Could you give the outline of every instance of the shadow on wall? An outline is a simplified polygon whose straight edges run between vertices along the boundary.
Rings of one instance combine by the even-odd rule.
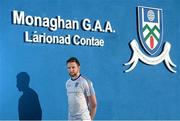
[[[19,72],[21,73],[18,73],[16,77],[17,79],[17,85],[16,85],[19,91],[23,93],[19,99],[18,107],[19,119],[20,120],[41,120],[42,118],[42,112],[38,96],[36,92],[32,89],[29,87],[30,77],[28,74],[29,73],[23,72]]]

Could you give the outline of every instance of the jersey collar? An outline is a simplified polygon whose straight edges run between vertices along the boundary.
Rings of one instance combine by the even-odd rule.
[[[72,81],[74,81],[78,79],[81,75],[81,73],[77,78],[73,79],[71,78]]]

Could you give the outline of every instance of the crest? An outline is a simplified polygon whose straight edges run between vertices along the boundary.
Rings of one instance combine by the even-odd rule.
[[[162,9],[156,8],[146,7],[142,6],[138,6],[138,30],[139,36],[141,43],[146,51],[148,52],[148,54],[152,55],[156,53],[160,47],[163,39],[163,23]]]
[[[160,47],[163,39],[162,36],[163,38],[162,15],[162,9],[156,8],[146,7],[138,6],[138,30],[139,36],[141,43],[146,51],[148,52],[148,54],[152,55],[156,53]],[[138,43],[135,38],[130,42],[130,46],[133,52],[131,59],[130,58],[129,62],[125,63],[125,65],[131,65],[130,68],[125,71],[125,72],[129,72],[133,70],[136,66],[138,62],[139,61],[140,61],[148,65],[156,65],[162,62],[164,62],[166,66],[171,72],[176,73],[176,70],[173,69],[177,66],[172,62],[172,61],[170,57],[171,44],[169,42],[165,42],[163,49],[163,50],[159,55],[151,57],[144,54],[139,47]]]

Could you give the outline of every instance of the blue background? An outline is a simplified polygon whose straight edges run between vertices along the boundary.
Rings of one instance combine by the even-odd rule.
[[[31,78],[30,82],[30,86],[38,93],[43,113],[43,119],[67,119],[67,98],[65,86],[66,81],[69,77],[67,72],[65,63],[68,58],[72,56],[78,57],[81,63],[81,73],[93,81],[97,97],[98,105],[97,111],[95,119],[180,119],[180,76],[179,72],[180,62],[180,55],[179,51],[180,45],[180,16],[178,12],[180,9],[180,1],[178,0],[118,0],[31,0],[11,1],[5,0],[1,0],[0,3],[0,119],[18,119],[18,100],[21,94],[16,87],[16,77],[17,73],[24,71],[28,72]],[[154,66],[150,66],[143,63],[139,62],[134,70],[128,73],[122,72],[128,68],[122,65],[130,59],[132,52],[129,46],[129,42],[133,39],[138,40],[136,9],[137,6],[146,6],[163,9],[163,38],[163,42],[167,41],[171,43],[172,47],[170,52],[170,56],[173,62],[177,65],[176,70],[176,74],[170,72],[163,63]],[[45,28],[17,25],[12,24],[11,12],[14,10],[23,11],[28,15],[45,17],[46,16],[50,18],[58,15],[65,19],[74,19],[81,20],[88,17],[91,21],[99,19],[102,23],[109,20],[112,26],[116,31],[115,33],[106,33],[90,32],[81,30],[59,30],[52,32]],[[105,39],[105,47],[90,47],[69,45],[37,44],[24,43],[23,32],[26,31],[32,32],[36,30],[39,32],[43,32],[56,35],[77,34],[84,37],[88,37],[92,36]],[[158,55],[162,50],[162,46],[157,54]],[[141,50],[145,53],[143,49],[141,46]]]

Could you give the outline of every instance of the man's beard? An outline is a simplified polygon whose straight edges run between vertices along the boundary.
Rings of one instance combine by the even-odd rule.
[[[70,73],[68,74],[72,77],[76,77],[78,75],[75,73]]]

